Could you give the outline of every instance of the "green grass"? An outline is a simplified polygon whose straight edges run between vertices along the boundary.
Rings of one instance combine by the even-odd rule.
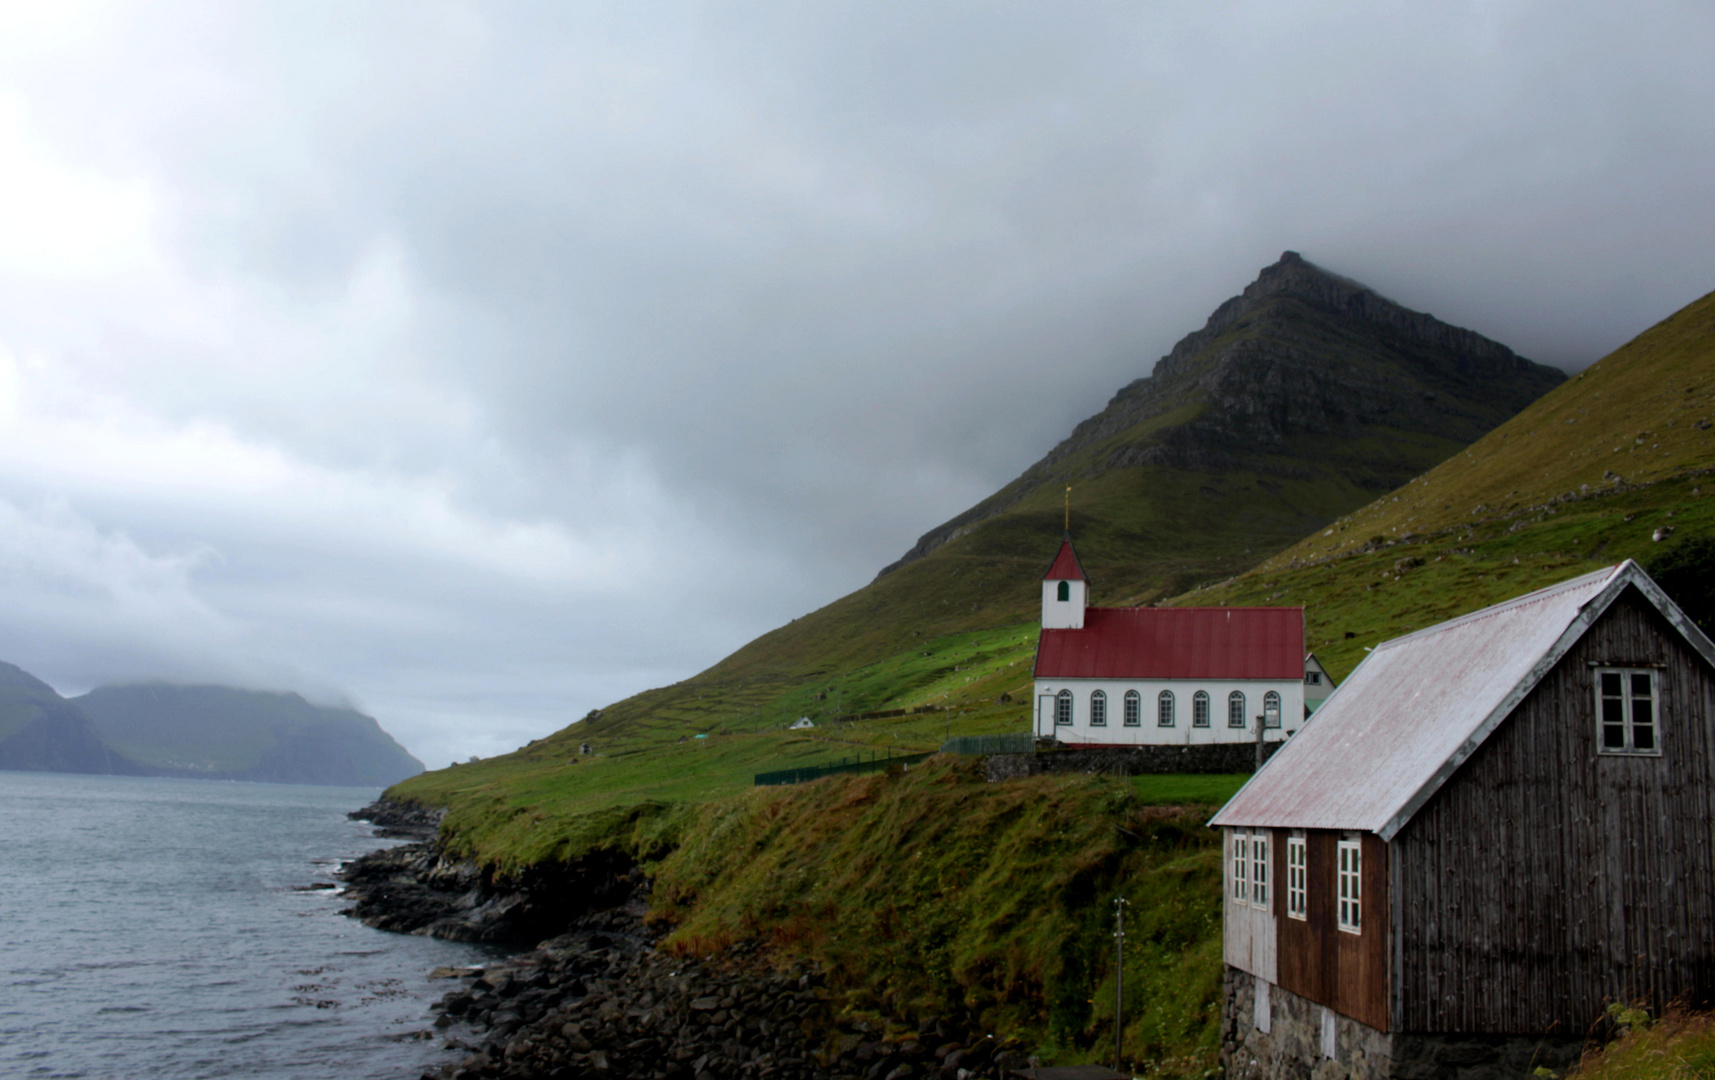
[[[1676,1013],[1669,1014],[1656,1023],[1632,1026],[1623,1036],[1601,1049],[1588,1052],[1568,1077],[1577,1080],[1715,1080],[1715,1017],[1707,1013]]]
[[[1132,778],[1133,794],[1141,805],[1203,805],[1218,807],[1226,803],[1250,777],[1250,774],[1151,774]]]
[[[1027,1037],[1062,1063],[1112,1057],[1112,900],[1129,899],[1127,1052],[1165,1075],[1208,1075],[1213,1068],[1219,1027],[1220,863],[1218,833],[1203,826],[1208,810],[1153,806],[1124,780],[1080,776],[1039,777],[1005,784],[987,784],[974,760],[940,757],[906,774],[832,778],[793,787],[759,789],[679,816],[670,853],[654,864],[653,917],[673,927],[665,945],[701,955],[740,940],[760,940],[784,955],[814,959],[833,975],[847,1013],[916,1022],[968,1008],[992,1031]]]

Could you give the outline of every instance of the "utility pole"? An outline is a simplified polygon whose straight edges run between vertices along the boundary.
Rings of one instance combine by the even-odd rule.
[[[1124,910],[1128,903],[1123,897],[1116,897],[1114,904],[1116,916],[1116,929],[1114,935],[1116,942],[1116,982],[1114,1071],[1121,1072],[1123,1032],[1123,949],[1125,937],[1123,918]]]
[[[1266,715],[1258,715],[1256,721],[1255,769],[1259,771],[1263,767],[1265,756],[1264,738],[1266,725]]]

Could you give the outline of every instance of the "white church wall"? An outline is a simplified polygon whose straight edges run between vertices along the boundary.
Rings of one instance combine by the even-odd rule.
[[[1272,690],[1281,695],[1281,727],[1267,729],[1265,739],[1278,742],[1303,724],[1304,690],[1302,679],[1276,680],[1152,680],[1038,679],[1035,684],[1035,732],[1040,737],[1054,737],[1070,744],[1132,745],[1190,745],[1255,741],[1256,718],[1262,714],[1265,695]],[[1055,724],[1053,700],[1063,688],[1072,692],[1073,723],[1062,727]],[[1228,727],[1228,699],[1235,690],[1245,695],[1245,725],[1241,729]],[[1158,721],[1158,697],[1164,689],[1175,694],[1174,725],[1164,728]],[[1124,725],[1124,697],[1130,689],[1140,694],[1140,722],[1135,728]],[[1209,727],[1194,727],[1194,696],[1199,690],[1208,693],[1210,701]],[[1092,726],[1091,698],[1098,689],[1107,697],[1106,725]]]

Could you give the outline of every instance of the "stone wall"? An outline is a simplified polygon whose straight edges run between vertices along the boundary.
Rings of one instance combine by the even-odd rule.
[[[1522,1036],[1384,1033],[1274,985],[1268,987],[1267,1033],[1258,1028],[1257,977],[1229,966],[1225,968],[1223,1017],[1220,1056],[1226,1080],[1523,1080],[1539,1065],[1560,1072],[1576,1062],[1583,1049],[1583,1039],[1567,1040]],[[1324,1052],[1325,1013],[1332,1019],[1335,1055],[1330,1059]]]
[[[1225,774],[1253,772],[1256,764],[1255,742],[1238,743],[1162,746],[1068,748],[1043,751],[1033,754],[993,755],[986,760],[987,779],[994,781],[1051,773],[1075,773],[1121,775],[1189,773]],[[1265,760],[1284,744],[1271,741],[1265,744]]]

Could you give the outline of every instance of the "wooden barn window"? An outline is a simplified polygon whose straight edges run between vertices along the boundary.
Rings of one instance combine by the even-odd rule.
[[[1158,698],[1158,727],[1175,727],[1175,699],[1172,691],[1162,690]]]
[[[1341,839],[1337,844],[1338,926],[1340,930],[1355,933],[1361,933],[1361,841]]]
[[[1107,699],[1104,691],[1096,690],[1091,694],[1090,709],[1090,726],[1095,727],[1107,727],[1106,713]]]
[[[1245,697],[1242,692],[1234,691],[1228,697],[1228,720],[1229,728],[1241,729],[1246,727],[1246,706]]]
[[[1233,898],[1241,903],[1248,898],[1249,842],[1248,834],[1236,831],[1233,836],[1232,868]]]
[[[1210,724],[1210,698],[1206,691],[1196,691],[1193,700],[1193,726],[1199,728],[1208,728]]]
[[[1073,704],[1071,690],[1062,690],[1057,695],[1055,705],[1055,722],[1057,726],[1070,726],[1073,722]]]
[[[1287,840],[1286,854],[1287,872],[1287,915],[1302,920],[1307,919],[1307,889],[1306,885],[1307,857],[1307,841],[1304,835],[1292,835]]]
[[[1269,908],[1269,840],[1268,833],[1258,833],[1253,835],[1251,842],[1251,900],[1254,906],[1265,909]]]
[[[1141,695],[1133,689],[1125,694],[1123,707],[1124,713],[1124,725],[1128,727],[1140,727],[1141,707]]]
[[[1656,674],[1652,669],[1599,668],[1596,672],[1599,752],[1605,754],[1660,755]]]

